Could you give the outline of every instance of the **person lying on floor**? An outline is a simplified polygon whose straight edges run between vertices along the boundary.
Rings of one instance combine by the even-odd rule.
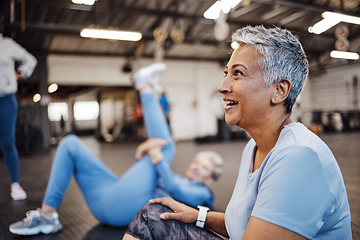
[[[197,154],[194,161],[190,165],[184,176],[176,175],[170,170],[170,165],[174,157],[176,148],[163,112],[155,95],[154,89],[159,87],[157,81],[161,73],[166,69],[166,65],[162,63],[156,63],[137,71],[132,76],[136,89],[140,91],[140,98],[143,111],[145,126],[148,133],[149,139],[138,146],[135,155],[136,160],[133,166],[121,177],[117,176],[89,151],[79,138],[73,135],[65,137],[60,143],[57,149],[49,180],[41,208],[27,212],[26,218],[9,226],[10,233],[22,235],[33,235],[41,233],[47,234],[57,232],[62,229],[57,212],[73,175],[79,187],[91,212],[101,223],[113,226],[127,226],[142,206],[155,197],[170,196],[191,206],[204,205],[211,207],[213,203],[213,195],[209,187],[221,174],[223,161],[218,153],[211,151],[204,151]]]

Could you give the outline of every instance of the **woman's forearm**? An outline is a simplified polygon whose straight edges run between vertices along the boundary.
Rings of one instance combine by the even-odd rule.
[[[205,227],[209,229],[226,237],[229,237],[225,226],[225,214],[220,212],[215,212],[211,211],[207,213],[207,215],[205,225]]]

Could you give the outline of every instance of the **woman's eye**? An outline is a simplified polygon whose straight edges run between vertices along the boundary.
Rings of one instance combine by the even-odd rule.
[[[239,75],[243,76],[244,75],[243,72],[242,72],[239,70],[235,70],[234,73],[235,76],[239,76]]]
[[[228,72],[226,71],[224,71],[224,76],[225,78],[228,74]]]

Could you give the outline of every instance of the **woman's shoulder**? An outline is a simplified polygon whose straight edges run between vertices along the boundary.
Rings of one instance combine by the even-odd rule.
[[[316,135],[310,131],[307,127],[301,124],[297,123],[296,125],[289,126],[279,139],[271,154],[269,161],[273,164],[278,164],[281,162],[285,165],[290,163],[299,166],[306,166],[307,168],[314,167],[312,168],[322,169],[322,171],[328,172],[329,169],[338,169],[338,165],[336,159],[331,150],[324,141]]]
[[[285,127],[281,133],[274,149],[274,150],[281,151],[287,149],[288,151],[296,149],[306,149],[309,151],[313,151],[318,154],[321,155],[325,153],[328,154],[332,154],[330,149],[327,145],[322,139],[307,128],[307,127],[300,123],[291,123]]]

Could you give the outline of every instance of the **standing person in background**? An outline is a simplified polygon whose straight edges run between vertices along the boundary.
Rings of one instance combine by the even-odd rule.
[[[170,108],[171,106],[169,102],[165,92],[163,91],[161,94],[160,98],[159,99],[160,104],[162,109],[163,109],[166,119],[169,125],[170,112]]]
[[[18,86],[17,81],[20,78],[28,78],[32,73],[37,63],[36,58],[29,53],[22,47],[10,38],[4,37],[0,32],[0,147],[2,151],[9,171],[11,182],[11,197],[15,200],[23,200],[27,198],[26,192],[23,189],[19,183],[19,173],[18,169],[19,163],[15,140],[15,133],[17,114],[17,103],[15,94],[17,91]],[[15,68],[15,63],[20,64],[16,70]]]

